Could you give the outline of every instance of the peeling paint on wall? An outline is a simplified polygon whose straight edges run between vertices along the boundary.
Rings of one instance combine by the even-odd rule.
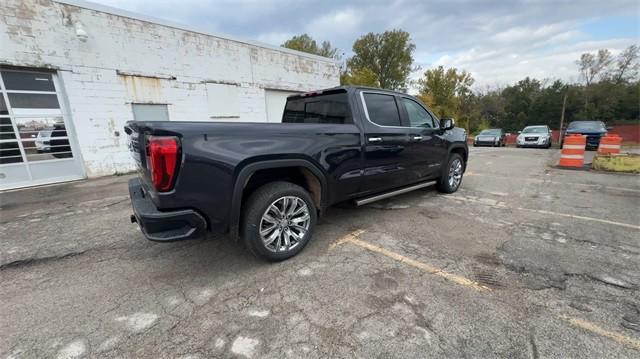
[[[131,103],[166,103],[170,120],[211,121],[219,107],[214,96],[208,97],[207,84],[232,85],[237,95],[237,104],[221,112],[221,116],[231,116],[238,121],[266,121],[265,88],[287,91],[307,91],[339,85],[339,66],[330,60],[315,59],[286,52],[149,22],[60,3],[50,0],[1,0],[0,13],[0,64],[57,69],[64,85],[61,92],[68,100],[71,123],[76,133],[88,176],[98,176],[133,170],[133,164],[127,148],[126,136],[117,134],[129,120],[133,120]],[[86,38],[78,37],[76,32],[79,25],[86,33]]]
[[[168,81],[153,77],[148,77],[124,75],[119,75],[119,77],[126,89],[130,102],[135,103],[165,103],[165,98],[162,93],[162,85],[161,81]]]

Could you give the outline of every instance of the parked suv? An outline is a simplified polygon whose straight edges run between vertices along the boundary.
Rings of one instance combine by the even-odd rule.
[[[347,201],[360,205],[434,184],[443,193],[454,193],[461,184],[468,157],[465,130],[454,127],[453,119],[438,119],[420,100],[406,94],[377,89],[357,87],[340,87],[292,96],[287,99],[281,123],[232,123],[159,121],[155,122],[129,122],[124,130],[129,134],[131,151],[140,175],[128,183],[134,213],[130,219],[139,224],[145,236],[153,241],[172,241],[199,237],[209,233],[229,233],[232,238],[241,238],[252,253],[268,260],[282,260],[299,253],[310,240],[318,217],[334,204]]]
[[[518,132],[520,134],[517,136],[516,143],[517,147],[537,147],[550,148],[552,143],[552,131],[548,126],[544,125],[539,125],[535,126],[526,126],[523,130]]]

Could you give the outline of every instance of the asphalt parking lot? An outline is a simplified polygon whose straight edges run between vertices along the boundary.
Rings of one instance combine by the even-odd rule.
[[[239,245],[223,238],[165,244],[149,243],[129,220],[130,208],[126,187],[127,175],[0,194],[0,319],[0,352],[3,357],[273,357],[321,357],[404,358],[445,357],[572,358],[640,357],[640,177],[551,168],[558,155],[558,150],[499,148],[473,148],[461,191],[450,196],[440,195],[433,189],[421,190],[359,208],[333,208],[320,222],[313,242],[297,257],[274,265],[255,259]]]

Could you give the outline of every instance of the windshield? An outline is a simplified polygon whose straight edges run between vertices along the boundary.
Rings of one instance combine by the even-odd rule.
[[[603,122],[599,121],[577,121],[579,122],[574,122],[570,123],[567,129],[569,130],[590,131],[600,131],[605,132],[606,128]]]
[[[37,136],[38,138],[42,138],[51,137],[52,130],[42,130],[40,131],[39,131]]]
[[[488,129],[480,132],[479,135],[489,135],[496,136],[500,135],[500,130],[498,129]]]
[[[524,133],[548,133],[548,131],[546,127],[527,127],[521,132]]]

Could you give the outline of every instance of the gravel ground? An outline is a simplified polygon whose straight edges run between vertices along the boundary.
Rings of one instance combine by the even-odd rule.
[[[322,357],[403,358],[444,357],[573,358],[640,357],[640,177],[558,169],[549,166],[558,158],[558,150],[499,148],[474,148],[461,190],[454,195],[441,195],[432,189],[421,190],[359,208],[334,208],[320,221],[313,241],[298,257],[273,265],[253,258],[241,246],[224,237],[167,244],[147,242],[135,225],[129,223],[130,206],[126,186],[127,176],[98,179],[0,194],[0,352],[3,357],[193,357]]]

